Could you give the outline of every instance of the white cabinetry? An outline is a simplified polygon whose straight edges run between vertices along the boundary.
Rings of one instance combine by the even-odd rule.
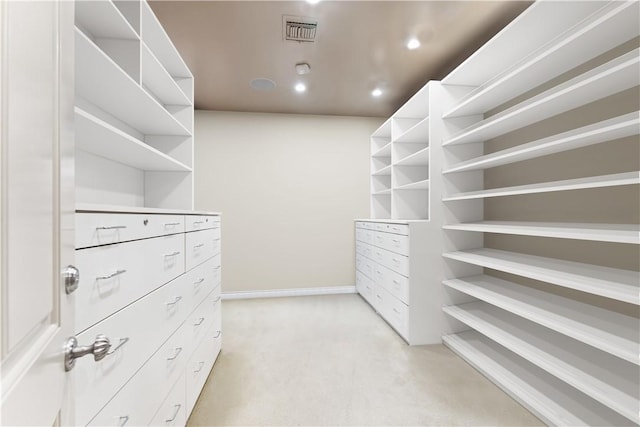
[[[637,38],[640,34],[639,2],[604,2],[536,2],[493,39],[442,80],[443,140],[443,251],[446,288],[471,298],[470,302],[444,307],[445,314],[467,326],[467,331],[443,336],[443,342],[546,422],[553,425],[624,425],[640,423],[639,323],[640,268],[638,264],[640,167],[638,158],[640,61]]]
[[[77,240],[76,261],[82,277],[79,286],[74,294],[77,313],[76,332],[79,342],[92,342],[96,335],[105,334],[113,344],[107,357],[98,362],[84,358],[79,360],[74,370],[76,377],[76,422],[80,424],[101,425],[146,425],[160,420],[161,424],[184,425],[220,350],[221,337],[220,266],[220,220],[218,215],[195,215],[191,212],[148,210],[129,213],[114,213],[83,211],[76,213]],[[185,231],[185,224],[193,224],[194,217],[204,222],[200,230]]]
[[[430,296],[425,283],[428,272],[426,265],[423,261],[425,254],[424,242],[427,223],[423,221],[389,222],[375,222],[367,220],[357,220],[356,225],[356,287],[358,292],[398,333],[406,341],[412,345],[431,343],[440,338],[440,330],[429,324],[427,307]]]

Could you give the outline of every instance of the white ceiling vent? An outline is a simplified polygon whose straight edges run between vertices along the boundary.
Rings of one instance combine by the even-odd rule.
[[[283,39],[302,42],[314,42],[316,37],[316,32],[318,23],[317,19],[305,17],[283,15]]]

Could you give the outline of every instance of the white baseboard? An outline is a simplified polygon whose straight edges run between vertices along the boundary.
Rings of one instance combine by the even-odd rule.
[[[222,300],[248,299],[255,298],[267,298],[280,297],[303,296],[322,295],[345,294],[353,294],[357,292],[355,286],[335,286],[333,287],[307,288],[274,290],[256,291],[248,291],[223,293],[221,294]]]

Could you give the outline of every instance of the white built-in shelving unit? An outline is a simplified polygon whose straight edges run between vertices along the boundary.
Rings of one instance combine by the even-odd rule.
[[[443,335],[443,342],[549,425],[638,425],[640,421],[640,318],[639,202],[640,166],[638,152],[640,129],[640,3],[631,1],[571,2],[537,2],[442,80],[442,192],[438,216],[442,218],[444,288],[461,301],[442,308],[460,332]]]
[[[429,117],[430,87],[434,83],[429,83],[420,90],[374,132],[371,137],[371,217],[377,219],[388,219],[425,220],[429,218],[429,199],[430,155],[429,144],[431,131]]]
[[[76,37],[75,114],[76,138],[76,201],[82,205],[94,204],[143,208],[193,209],[193,77],[147,3],[143,1],[80,1],[75,2]]]

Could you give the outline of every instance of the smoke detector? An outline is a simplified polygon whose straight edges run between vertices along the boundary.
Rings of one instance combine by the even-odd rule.
[[[299,63],[295,65],[296,74],[299,75],[305,75],[310,73],[310,65],[307,63]]]
[[[283,39],[302,42],[314,42],[316,37],[316,32],[318,23],[317,19],[306,17],[293,16],[283,15]]]

